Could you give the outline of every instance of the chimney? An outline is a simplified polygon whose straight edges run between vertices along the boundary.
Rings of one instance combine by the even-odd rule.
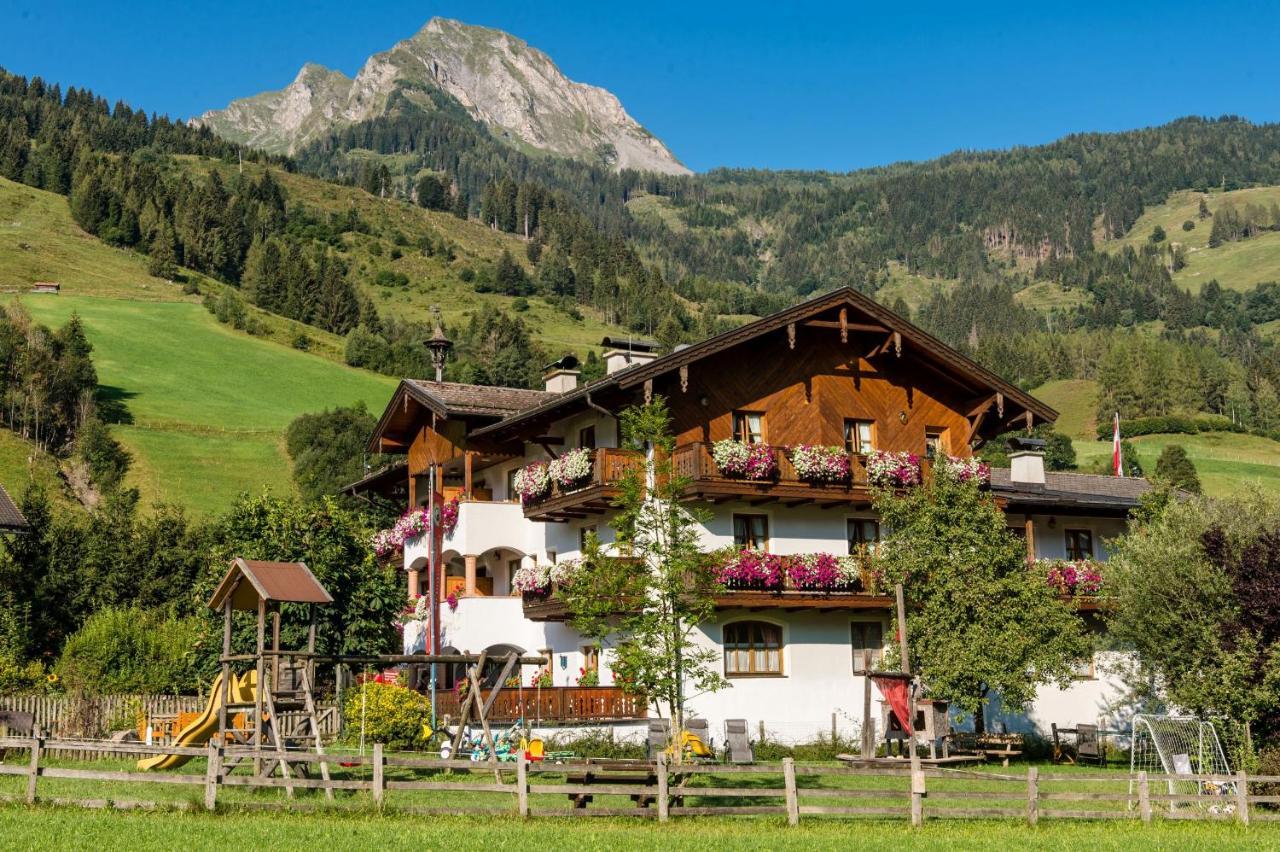
[[[653,341],[628,338],[624,340],[620,338],[604,337],[601,344],[605,350],[603,354],[607,374],[613,374],[623,369],[653,361],[658,357],[659,344]]]
[[[544,367],[544,380],[546,392],[562,394],[573,390],[577,387],[580,371],[576,369],[578,365],[578,360],[576,356],[570,354]]]
[[[1045,485],[1044,448],[1046,444],[1044,440],[1032,438],[1013,438],[1008,441],[1010,451],[1010,480],[1015,483]]]

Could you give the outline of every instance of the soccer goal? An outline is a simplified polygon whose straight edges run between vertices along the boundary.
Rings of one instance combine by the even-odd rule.
[[[1166,785],[1168,794],[1189,797],[1168,802],[1170,812],[1189,809],[1200,809],[1225,814],[1234,811],[1234,783],[1230,778],[1231,772],[1213,722],[1186,717],[1139,714],[1133,718],[1131,738],[1131,765],[1130,786],[1131,806],[1135,805],[1137,774],[1143,770],[1150,776],[1193,776],[1184,780],[1170,777]],[[1209,780],[1195,776],[1215,776]]]

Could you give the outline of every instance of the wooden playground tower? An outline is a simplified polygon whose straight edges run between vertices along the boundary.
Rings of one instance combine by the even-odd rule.
[[[221,695],[218,708],[217,737],[220,743],[246,749],[252,756],[255,774],[271,775],[278,766],[290,797],[294,793],[288,759],[289,745],[302,745],[324,753],[314,693],[316,656],[317,608],[334,601],[304,563],[245,560],[237,557],[209,601],[210,608],[223,613],[223,636],[221,662]],[[282,604],[305,605],[308,619],[306,649],[289,651],[280,647]],[[233,614],[237,610],[256,614],[256,637],[254,653],[233,653]],[[233,665],[252,662],[254,667],[248,676],[250,689],[237,689]],[[233,725],[236,713],[246,714],[244,728]],[[328,780],[328,765],[320,762],[321,777]],[[237,761],[224,762],[224,772],[230,772]],[[284,714],[288,713],[292,725],[286,730]],[[270,623],[270,639],[268,644],[268,619]]]

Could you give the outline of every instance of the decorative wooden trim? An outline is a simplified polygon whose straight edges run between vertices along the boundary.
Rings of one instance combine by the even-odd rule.
[[[842,343],[848,343],[848,308],[842,307],[839,313],[839,318],[841,338]]]
[[[682,392],[687,392],[689,377],[689,368],[687,364],[680,366],[679,371],[680,387]]]
[[[653,394],[653,379],[646,379],[643,386],[644,400],[645,404],[648,404],[652,402]]]
[[[796,345],[796,324],[792,322],[787,324],[787,335],[790,350],[794,350]]]

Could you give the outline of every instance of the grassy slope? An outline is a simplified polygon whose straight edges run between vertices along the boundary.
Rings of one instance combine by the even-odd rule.
[[[1175,282],[1195,291],[1214,277],[1227,289],[1246,290],[1260,282],[1280,280],[1280,232],[1270,232],[1250,239],[1228,243],[1213,249],[1207,247],[1213,220],[1198,220],[1197,215],[1200,193],[1188,190],[1174,193],[1163,204],[1148,208],[1125,237],[1102,246],[1103,250],[1116,250],[1126,245],[1141,246],[1157,224],[1163,227],[1169,240],[1183,244],[1188,248],[1187,266],[1175,275]],[[1249,203],[1267,206],[1280,202],[1280,187],[1257,187],[1227,192],[1212,192],[1205,195],[1210,210],[1215,211],[1229,201],[1242,208]],[[1182,231],[1182,223],[1188,220],[1195,222],[1197,226],[1190,232]]]
[[[1280,442],[1254,436],[1225,433],[1204,433],[1195,435],[1150,435],[1132,439],[1144,470],[1151,475],[1161,451],[1169,444],[1181,444],[1195,464],[1206,493],[1215,496],[1227,496],[1247,484],[1280,492]],[[1088,380],[1062,380],[1048,383],[1033,391],[1034,395],[1063,412],[1057,424],[1058,430],[1073,438],[1080,467],[1084,470],[1100,459],[1108,458],[1112,449],[1109,441],[1096,441],[1097,384]]]
[[[288,461],[281,445],[282,430],[296,414],[363,400],[373,410],[380,410],[395,385],[392,379],[336,365],[319,357],[241,334],[217,323],[200,305],[185,303],[142,303],[122,300],[64,296],[25,299],[37,320],[58,325],[75,312],[81,316],[92,344],[100,382],[126,405],[133,423],[116,426],[116,434],[136,456],[131,480],[149,500],[180,501],[199,513],[223,509],[241,489],[268,487],[286,494],[290,489]]]
[[[371,228],[373,235],[347,235],[345,256],[351,264],[356,282],[374,301],[382,314],[408,320],[430,320],[430,305],[439,305],[447,323],[462,323],[481,305],[491,305],[510,310],[515,298],[496,294],[479,294],[459,276],[464,268],[478,269],[497,260],[504,249],[529,269],[523,239],[489,229],[477,222],[461,220],[448,213],[428,211],[404,201],[376,198],[363,190],[335,185],[306,176],[273,169],[273,174],[286,189],[291,202],[303,203],[308,209],[342,214],[353,207]],[[597,348],[603,336],[618,333],[618,328],[604,323],[596,312],[582,307],[583,320],[575,320],[539,297],[528,298],[529,310],[522,315],[536,336],[553,351],[572,350],[584,355],[589,348]],[[452,263],[439,256],[426,257],[415,247],[420,237],[426,235],[443,236],[455,247],[456,256]],[[216,168],[229,180],[236,166],[206,159],[182,158],[186,167],[201,174]],[[383,269],[405,274],[411,283],[405,288],[376,286],[372,279]],[[399,248],[404,256],[392,261],[393,237],[398,230],[411,244]],[[265,167],[246,163],[245,172],[256,175]]]

